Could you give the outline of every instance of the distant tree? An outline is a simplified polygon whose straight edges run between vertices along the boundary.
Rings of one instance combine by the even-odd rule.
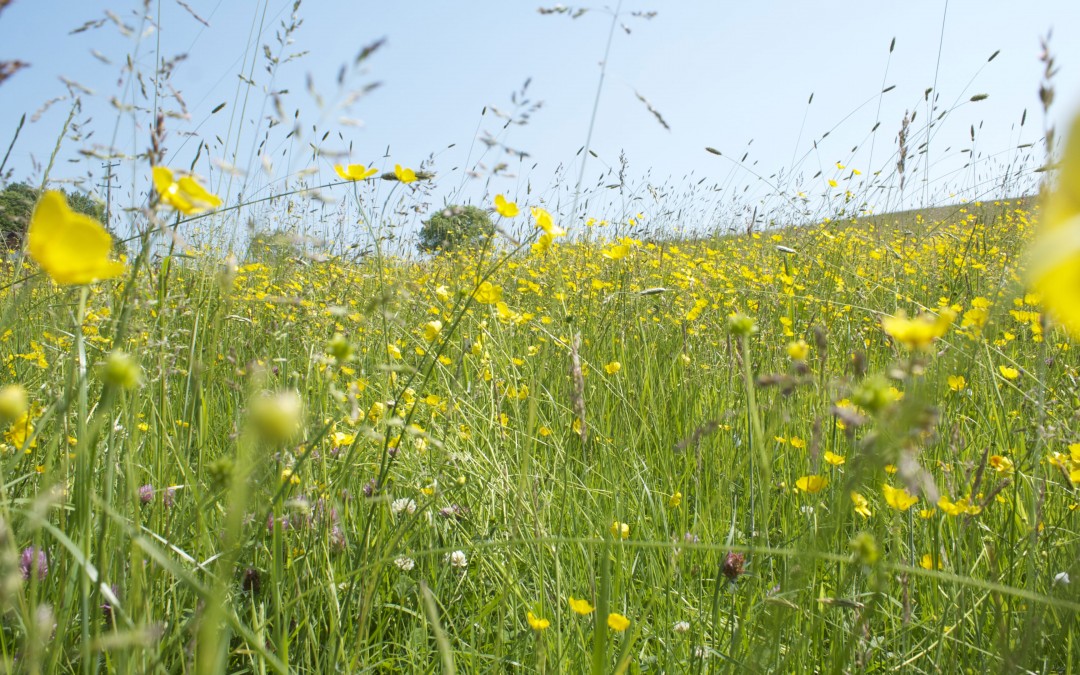
[[[38,198],[38,190],[23,183],[13,183],[4,188],[0,193],[0,238],[7,249],[18,248],[22,243]],[[82,192],[61,190],[65,195],[72,210],[88,215],[103,223],[116,242],[116,238],[105,221],[105,205]]]
[[[453,205],[445,208],[431,215],[422,225],[419,235],[418,248],[423,252],[434,252],[440,250],[451,250],[482,245],[486,239],[494,235],[495,230],[489,214],[486,210],[473,206],[461,206]]]

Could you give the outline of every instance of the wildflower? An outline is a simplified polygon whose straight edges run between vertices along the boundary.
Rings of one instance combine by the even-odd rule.
[[[871,517],[872,512],[869,508],[869,503],[866,497],[855,491],[850,491],[850,497],[854,505],[854,509],[856,513],[866,518]]]
[[[416,181],[417,177],[414,171],[408,168],[404,168],[399,164],[395,165],[394,173],[395,177],[402,183],[410,183]]]
[[[107,384],[124,389],[133,389],[142,382],[142,370],[137,361],[125,352],[118,350],[113,350],[100,370],[102,378]]]
[[[813,475],[809,475],[798,478],[796,482],[797,489],[810,494],[816,493],[825,488],[829,480],[823,476]]]
[[[364,180],[376,174],[378,170],[373,167],[369,169],[362,164],[350,164],[346,166],[335,164],[334,169],[338,176],[344,180],[355,181]]]
[[[572,611],[580,615],[587,615],[593,612],[595,609],[586,599],[575,599],[572,595],[567,600]]]
[[[273,394],[264,393],[256,397],[250,406],[249,415],[253,427],[258,435],[265,441],[271,443],[284,443],[296,437],[302,429],[303,403],[298,392],[294,390],[287,390]]]
[[[402,354],[398,346],[392,343],[388,343],[386,348],[388,356],[396,360],[400,360],[402,358]]]
[[[947,495],[942,495],[937,504],[940,509],[950,516],[957,516],[966,514],[971,515],[978,515],[983,509],[979,506],[970,504],[970,498],[966,497],[955,502],[951,501]]]
[[[947,377],[947,383],[950,390],[954,392],[959,392],[963,390],[966,385],[966,379],[961,375],[956,375]]]
[[[394,564],[399,570],[407,572],[415,568],[415,561],[408,557],[400,556],[394,559]]]
[[[805,342],[807,341],[799,339],[801,340],[791,342],[788,344],[787,351],[789,357],[792,361],[801,362],[805,362],[809,351],[809,345]]]
[[[617,244],[601,251],[601,255],[605,258],[617,261],[629,255],[631,249],[628,244],[622,243],[624,244]]]
[[[935,566],[934,563],[933,556],[929,553],[923,555],[920,560],[919,566],[927,570],[933,570]],[[942,564],[939,558],[936,565],[937,569],[942,569]]]
[[[677,491],[669,497],[668,506],[671,508],[675,508],[679,507],[683,498],[683,494],[679,491]]]
[[[175,180],[173,172],[168,168],[157,166],[152,168],[152,178],[154,186],[160,196],[161,201],[186,215],[196,215],[221,206],[222,200],[218,196],[211,193],[202,186],[191,175],[184,175],[179,180]]]
[[[464,569],[468,564],[466,555],[462,550],[457,550],[446,555],[446,561],[453,567],[459,569]]]
[[[386,410],[386,405],[378,400],[372,403],[367,414],[368,421],[372,424],[377,424],[384,414]]]
[[[568,231],[554,224],[553,218],[549,212],[542,208],[538,207],[532,207],[531,212],[537,226],[546,234],[556,237],[564,236]]]
[[[827,450],[823,454],[823,458],[825,462],[833,466],[842,466],[846,461],[845,457]]]
[[[864,565],[870,566],[874,564],[878,559],[880,555],[880,550],[873,535],[868,532],[861,532],[852,539],[850,543],[850,547],[856,559]]]
[[[1007,475],[1011,474],[1014,469],[1014,463],[1008,458],[1001,455],[992,455],[988,461],[990,467],[1000,474]]]
[[[618,521],[614,521],[611,527],[611,535],[622,539],[626,539],[629,537],[630,527],[628,523],[621,523]]]
[[[1070,577],[1068,573],[1064,571],[1055,574],[1053,581],[1053,585],[1061,584],[1066,585],[1070,584]]]
[[[892,508],[899,511],[906,511],[918,502],[918,497],[909,494],[905,488],[895,488],[887,484],[882,484],[882,490],[886,503]]]
[[[154,500],[155,492],[153,486],[149,484],[145,484],[138,489],[138,494],[140,503],[145,505],[150,503]]]
[[[621,614],[615,613],[610,613],[607,620],[608,627],[617,632],[624,632],[630,625],[630,620]]]
[[[494,199],[494,205],[497,212],[502,216],[508,218],[513,218],[519,214],[519,210],[516,203],[508,201],[503,194],[498,194]]]
[[[4,440],[11,445],[18,449],[24,449],[28,453],[31,448],[37,447],[37,443],[35,437],[35,428],[31,421],[30,412],[28,411],[13,422],[4,435]]]
[[[483,281],[477,288],[472,297],[480,304],[494,304],[498,302],[502,299],[502,288],[492,284],[488,281]]]
[[[802,438],[797,436],[793,436],[790,440],[791,446],[796,449],[805,449],[807,445],[806,441]]]
[[[427,322],[424,326],[424,337],[426,341],[433,342],[437,339],[443,327],[442,321],[437,320]]]
[[[1018,369],[1013,368],[1003,365],[999,365],[998,368],[999,372],[1005,379],[1009,380],[1013,380],[1017,379],[1020,373]]]
[[[898,312],[896,316],[884,316],[881,321],[884,331],[891,337],[909,350],[928,350],[931,344],[946,333],[954,318],[950,310],[944,310],[936,316],[924,314],[912,319],[908,319],[906,313],[902,311]]]
[[[5,385],[0,391],[0,426],[4,426],[21,417],[26,414],[29,405],[27,392],[23,386],[18,384]]]
[[[617,361],[612,361],[604,366],[605,372],[609,375],[614,375],[618,373],[621,369],[621,363]]]
[[[353,355],[353,348],[346,337],[340,333],[335,333],[327,345],[327,353],[340,363],[349,361]]]
[[[526,616],[529,626],[534,630],[539,632],[544,630],[550,626],[550,621],[546,619],[537,617],[532,611],[528,611]]]
[[[391,511],[394,515],[404,513],[410,515],[414,514],[417,508],[416,502],[410,498],[397,498],[391,504]]]
[[[28,253],[58,285],[80,285],[116,277],[124,271],[124,264],[109,259],[112,243],[111,237],[101,224],[89,216],[71,210],[63,194],[58,191],[48,191],[42,196],[33,213],[27,233]]]
[[[686,621],[677,621],[673,627],[673,631],[678,634],[683,634],[687,633],[690,629],[690,624]]]
[[[49,567],[47,555],[44,550],[34,546],[30,546],[23,550],[20,559],[20,567],[24,581],[30,581],[32,574],[39,581],[44,580],[47,575]]]
[[[745,314],[736,312],[728,316],[727,321],[727,325],[730,332],[738,337],[747,337],[758,332],[758,328],[753,318]]]
[[[744,567],[745,557],[742,553],[728,552],[725,557],[722,565],[721,572],[730,582],[734,583],[744,572]]]
[[[1073,122],[1059,165],[1060,169],[1057,189],[1050,193],[1041,210],[1042,231],[1029,252],[1029,277],[1033,291],[1040,295],[1047,312],[1074,337],[1080,336],[1080,298],[1076,290],[1080,285],[1080,273],[1078,235],[1080,231],[1080,115]]]

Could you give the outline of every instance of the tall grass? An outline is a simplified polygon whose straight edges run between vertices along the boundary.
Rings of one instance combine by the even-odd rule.
[[[0,349],[7,376],[30,392],[30,415],[6,428],[0,501],[0,656],[10,672],[303,672],[428,671],[651,672],[904,670],[1073,672],[1077,659],[1078,568],[1075,426],[1077,368],[1069,340],[1040,313],[1040,299],[1019,284],[1023,250],[1039,212],[1031,199],[992,199],[936,211],[874,216],[854,189],[817,204],[798,196],[796,179],[761,178],[760,220],[736,194],[733,177],[706,188],[634,183],[614,168],[619,190],[586,190],[580,204],[590,221],[577,222],[572,182],[557,176],[541,201],[580,231],[541,253],[527,216],[497,221],[502,234],[482,247],[424,258],[404,254],[402,211],[426,205],[431,178],[407,185],[387,174],[361,184],[299,176],[283,187],[257,178],[253,143],[246,174],[218,173],[212,189],[244,200],[206,216],[170,216],[153,194],[129,213],[133,250],[123,279],[76,288],[54,286],[28,258],[5,266]],[[956,317],[929,350],[908,350],[880,321],[901,313]],[[168,163],[169,117],[155,109],[150,153],[131,168]],[[125,389],[106,366],[117,350],[136,356],[142,383]],[[345,196],[341,211],[307,212],[308,197]],[[919,498],[905,511],[888,504],[885,484]],[[230,166],[241,162],[243,141],[231,136],[219,149]],[[358,212],[366,240],[349,249],[344,235]],[[247,217],[281,230],[262,237],[244,235]],[[594,608],[582,615],[570,597]]]

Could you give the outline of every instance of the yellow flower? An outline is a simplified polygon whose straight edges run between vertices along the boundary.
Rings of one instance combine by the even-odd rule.
[[[934,565],[933,558],[930,554],[924,554],[921,558],[919,564],[923,569],[930,570],[934,569]],[[942,569],[942,564],[939,558],[937,565],[937,569]]]
[[[956,392],[962,391],[966,385],[966,379],[961,375],[957,375],[953,376],[949,376],[946,380],[951,391]]]
[[[1014,463],[1008,458],[1001,455],[994,455],[989,458],[988,462],[991,468],[992,468],[1000,474],[1007,475],[1012,473],[1014,469]]]
[[[905,312],[901,311],[895,316],[882,317],[881,323],[884,330],[888,335],[909,350],[928,350],[931,344],[946,333],[954,317],[951,310],[942,310],[937,316],[923,314],[913,319],[908,319]]]
[[[175,180],[173,172],[166,167],[156,166],[151,169],[154,187],[160,195],[161,201],[186,215],[195,215],[221,206],[222,200],[218,196],[211,193],[202,186],[190,175],[184,175],[179,180]]]
[[[424,327],[424,336],[426,341],[433,342],[437,339],[443,327],[442,321],[434,320],[433,321],[427,322]]]
[[[448,288],[444,285],[439,285],[435,290],[435,294],[438,299],[442,302],[447,302],[450,298],[450,292]]]
[[[23,416],[27,412],[29,405],[27,390],[20,384],[5,385],[0,391],[0,426],[5,425]]]
[[[513,218],[519,214],[519,209],[516,203],[508,201],[501,193],[494,198],[494,205],[497,212],[502,216],[508,218]]]
[[[612,361],[604,366],[605,372],[609,375],[614,375],[618,373],[621,369],[621,363],[617,361]]]
[[[790,440],[791,447],[798,449],[805,449],[807,445],[806,441],[800,437],[794,435]]]
[[[869,508],[869,502],[864,496],[856,492],[850,492],[850,497],[854,505],[855,512],[867,518],[871,517],[872,512]]]
[[[387,352],[388,356],[394,359],[402,359],[402,354],[399,347],[395,344],[389,343],[387,346]]]
[[[536,224],[545,234],[549,234],[555,237],[564,236],[568,231],[554,224],[553,219],[550,213],[544,209],[539,207],[532,207],[531,212]]]
[[[284,443],[292,439],[302,431],[303,413],[303,402],[298,392],[294,390],[286,390],[272,394],[265,392],[259,395],[251,402],[249,416],[253,427],[260,437],[271,444]]]
[[[1005,379],[1010,380],[1014,380],[1018,378],[1019,374],[1019,370],[1003,365],[999,365],[998,369],[1000,373]]]
[[[833,188],[835,188],[839,185],[835,179],[829,179],[828,181],[828,185]]]
[[[372,404],[368,412],[367,417],[370,423],[377,424],[384,414],[386,410],[385,404],[379,401],[372,402]]]
[[[5,433],[4,438],[6,442],[18,449],[23,449],[24,444],[27,454],[31,448],[36,448],[35,429],[31,421],[29,410],[14,421],[10,427]]]
[[[790,342],[787,348],[788,355],[791,360],[801,362],[806,360],[809,351],[809,347],[805,340],[801,340]]]
[[[630,252],[630,246],[624,243],[622,244],[614,245],[601,251],[601,255],[606,258],[612,260],[619,260],[627,256]]]
[[[683,495],[680,491],[676,491],[670,498],[667,505],[671,508],[675,508],[679,507],[683,499]]]
[[[593,612],[595,608],[585,599],[575,599],[572,595],[567,600],[572,611],[580,615],[587,615]]]
[[[376,174],[378,170],[373,167],[368,168],[361,164],[350,164],[346,166],[335,164],[334,169],[338,176],[345,180],[355,181],[364,180]]]
[[[538,617],[532,613],[534,612],[528,611],[526,616],[528,623],[533,630],[538,631],[542,631],[550,626],[550,621],[546,619]]]
[[[479,304],[494,304],[498,302],[502,299],[502,288],[487,281],[483,281],[479,286],[474,293],[473,297]]]
[[[891,507],[899,511],[906,511],[918,502],[918,497],[911,495],[903,488],[895,488],[887,484],[883,484],[882,488],[886,503]]]
[[[846,460],[843,456],[836,454],[830,451],[825,451],[823,455],[825,462],[831,465],[836,466],[840,466],[844,464]]]
[[[817,493],[826,487],[828,480],[826,477],[815,475],[809,475],[798,478],[796,482],[796,486],[798,490],[811,494]]]
[[[957,516],[965,514],[974,515],[978,515],[983,510],[979,506],[970,504],[969,498],[964,498],[952,503],[947,495],[942,495],[937,504],[940,509],[950,516]]]
[[[395,165],[394,173],[398,180],[403,183],[410,183],[416,181],[417,177],[414,171],[408,168],[404,168],[399,164]]]
[[[607,620],[608,627],[617,632],[624,632],[630,625],[631,621],[619,613],[610,613]]]
[[[622,539],[626,539],[629,537],[630,527],[627,523],[621,523],[618,521],[614,521],[611,527],[611,534]]]
[[[57,284],[65,285],[90,283],[119,276],[125,268],[122,263],[109,260],[112,242],[111,237],[100,223],[89,216],[77,213],[70,209],[63,194],[58,191],[48,191],[42,196],[33,213],[27,234],[28,250],[29,254]]]
[[[1041,233],[1037,236],[1029,253],[1029,277],[1033,291],[1041,295],[1046,311],[1074,337],[1080,337],[1080,294],[1076,293],[1080,285],[1080,115],[1073,121],[1059,166],[1058,187],[1048,195],[1041,209]]]

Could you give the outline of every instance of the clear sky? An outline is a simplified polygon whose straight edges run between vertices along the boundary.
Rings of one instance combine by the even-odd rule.
[[[140,1],[16,0],[0,16],[0,57],[31,63],[0,87],[0,150],[5,149],[23,112],[29,117],[5,167],[11,179],[38,182],[72,104],[63,76],[94,92],[82,92],[77,131],[62,146],[50,179],[83,181],[89,190],[102,179],[101,159],[80,155],[79,148],[111,145],[128,154],[147,149],[149,113],[119,116],[111,98],[149,110],[154,101],[124,88],[123,65],[130,54],[150,91],[155,60],[187,54],[175,67],[170,85],[180,92],[189,118],[168,120],[168,163],[186,168],[203,140],[210,142],[196,169],[231,201],[242,183],[254,195],[265,195],[312,167],[314,184],[333,180],[330,157],[313,157],[310,144],[386,170],[396,163],[417,167],[431,156],[439,180],[427,201],[484,201],[497,191],[528,201],[543,198],[562,205],[577,178],[614,5],[596,5],[580,18],[540,14],[536,3],[505,0],[382,2],[303,1],[292,45],[282,52],[275,39],[293,12],[293,0],[187,0],[204,25],[175,0],[148,0],[156,28],[139,22]],[[1042,73],[1039,39],[1053,29],[1051,48],[1060,69],[1053,120],[1061,128],[1080,104],[1080,1],[971,0],[892,2],[750,2],[625,0],[612,45],[584,184],[610,183],[624,152],[627,177],[647,212],[646,183],[675,194],[702,179],[718,193],[766,199],[775,186],[816,199],[830,193],[830,177],[853,189],[875,171],[894,172],[897,129],[906,110],[916,111],[911,152],[927,140],[925,90],[937,83],[939,112],[950,111],[931,132],[928,156],[910,158],[908,201],[994,193],[986,183],[1025,155],[1016,146],[1040,141],[1044,125],[1037,92]],[[528,99],[543,102],[524,125],[505,125],[491,110],[513,111],[511,96],[529,78]],[[139,204],[147,170],[128,161],[118,177],[123,203]],[[339,87],[335,78],[363,47],[385,36],[387,42]],[[106,19],[106,9],[143,35],[124,36],[114,23],[70,35],[85,22]],[[267,91],[280,91],[286,122],[267,132],[266,118],[275,110]],[[225,160],[259,180],[232,181],[207,159]],[[485,131],[506,146],[529,153],[525,161],[477,141]],[[268,73],[262,45],[273,54],[305,53]],[[346,111],[337,108],[347,92],[380,82]],[[665,130],[635,94],[645,97],[671,127]],[[298,109],[301,131],[286,139]],[[1041,148],[1030,150],[1030,168],[1042,160]],[[237,75],[250,76],[255,86],[242,85]],[[655,10],[652,20],[630,15]],[[977,165],[964,167],[971,148]],[[743,170],[733,165],[748,151]],[[264,176],[262,153],[272,168]]]

